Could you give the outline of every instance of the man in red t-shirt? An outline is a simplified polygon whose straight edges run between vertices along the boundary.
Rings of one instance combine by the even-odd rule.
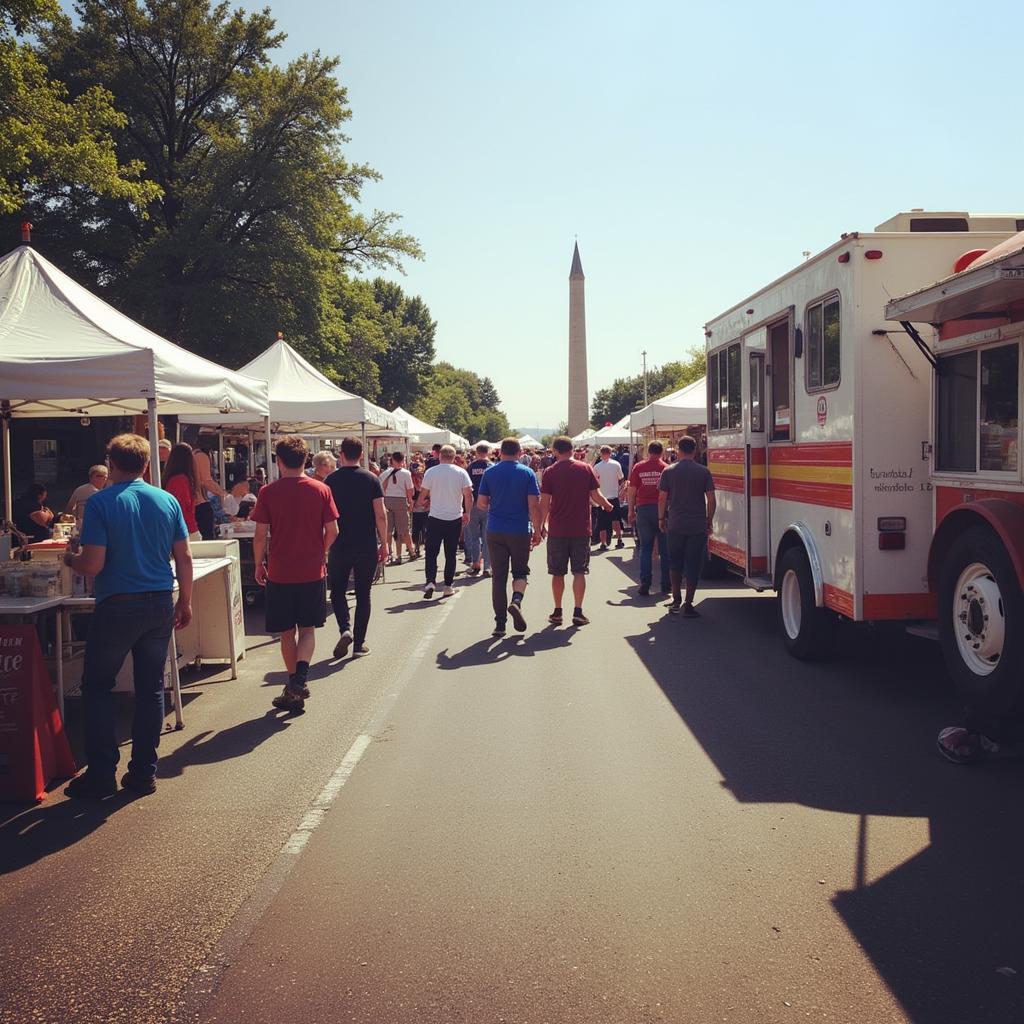
[[[281,478],[261,488],[250,518],[257,524],[253,545],[256,582],[265,587],[266,631],[280,634],[281,651],[289,679],[282,693],[271,702],[281,710],[301,710],[310,694],[306,680],[315,645],[315,628],[325,624],[325,558],[339,533],[338,514],[330,489],[322,482],[303,473],[309,449],[299,436],[282,437],[275,448]],[[269,531],[270,539],[269,559],[264,562]]]
[[[591,502],[609,512],[613,506],[601,493],[599,480],[590,464],[574,460],[572,440],[567,437],[557,437],[552,443],[556,462],[544,471],[541,482],[541,518],[545,526],[542,532],[547,538],[547,558],[554,600],[554,610],[548,618],[551,623],[559,626],[563,622],[562,604],[567,570],[572,566],[574,609],[571,623],[580,627],[589,623],[582,609],[590,558]]]
[[[670,568],[667,550],[667,534],[658,528],[658,500],[660,479],[667,465],[662,459],[663,445],[655,440],[647,445],[648,459],[634,466],[628,481],[628,522],[635,527],[640,547],[640,580],[639,595],[646,596],[650,593],[653,575],[652,557],[655,540],[658,544],[662,594],[670,591]]]

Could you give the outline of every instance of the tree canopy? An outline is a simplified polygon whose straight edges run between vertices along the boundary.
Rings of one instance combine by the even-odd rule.
[[[610,386],[596,391],[592,400],[592,426],[599,429],[609,422],[616,423],[625,415],[642,407],[644,399],[644,375],[639,375],[616,379]],[[691,349],[688,353],[688,358],[682,361],[673,361],[649,370],[647,377],[648,402],[663,397],[701,378],[706,372],[706,353],[701,349]]]
[[[410,411],[427,422],[453,430],[473,442],[483,439],[496,440],[509,435],[510,429],[507,417],[500,409],[500,399],[491,380],[446,362],[436,364],[422,394],[414,403]]]

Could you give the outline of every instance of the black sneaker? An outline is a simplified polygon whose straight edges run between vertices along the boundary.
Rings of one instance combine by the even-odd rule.
[[[333,656],[340,659],[346,655],[353,640],[352,634],[350,630],[344,630],[341,635],[333,650]]]
[[[435,584],[431,583],[427,583],[424,587],[423,594],[424,599],[432,599],[434,592],[435,588]]]
[[[668,604],[668,612],[671,614],[679,614],[681,610],[681,602],[673,601]]]
[[[293,697],[300,700],[309,699],[311,695],[306,681],[297,679],[293,676],[285,686],[286,691]]]
[[[527,627],[526,621],[519,603],[514,601],[508,606],[508,611],[513,621],[515,628],[518,632],[525,632]]]
[[[692,604],[687,603],[682,606],[682,617],[690,619],[695,619],[700,617],[700,613],[694,608]]]
[[[481,574],[482,578],[492,578],[492,572],[488,569],[484,569]]]
[[[646,584],[643,584],[638,587],[637,594],[644,597],[649,596],[650,592],[650,586]]]
[[[506,636],[506,627],[504,623],[498,625],[497,623],[491,634],[493,638],[502,638]]]
[[[95,799],[101,799],[117,794],[117,784],[114,775],[102,775],[87,769],[85,773],[71,780],[65,788],[64,792],[66,796],[74,798]]]
[[[615,544],[616,549],[621,549],[625,547],[624,543],[621,539],[617,541],[616,546]]]
[[[556,608],[548,617],[548,621],[552,624],[557,625],[561,625],[563,621],[563,612],[561,608]]]
[[[356,644],[353,650],[353,657],[356,658],[368,656],[371,652],[369,646],[364,643]]]
[[[601,544],[599,548],[599,553],[607,552],[608,548],[608,544]]]
[[[304,710],[304,700],[294,695],[287,686],[285,687],[280,695],[272,699],[272,706],[280,710],[295,712]]]
[[[149,795],[156,792],[156,781],[154,777],[148,776],[143,776],[129,771],[121,778],[121,786],[125,789],[140,795]]]
[[[572,619],[572,624],[576,626],[583,626],[589,624],[590,621],[581,610],[574,612]]]

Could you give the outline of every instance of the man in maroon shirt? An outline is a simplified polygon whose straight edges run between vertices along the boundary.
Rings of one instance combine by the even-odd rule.
[[[660,478],[667,466],[662,457],[664,449],[660,442],[654,441],[647,446],[648,458],[634,466],[628,481],[628,520],[630,525],[634,525],[639,543],[640,577],[639,596],[646,596],[650,593],[653,577],[653,548],[657,539],[659,556],[661,592],[668,593],[670,589],[670,570],[667,546],[667,534],[659,529],[658,518],[658,499]]]
[[[253,545],[256,582],[266,587],[266,628],[268,633],[280,633],[281,651],[289,679],[281,695],[273,699],[273,706],[288,711],[301,710],[310,694],[306,680],[315,645],[315,628],[325,625],[325,557],[339,533],[338,514],[330,489],[319,480],[306,476],[304,470],[308,449],[301,437],[282,437],[275,448],[281,478],[261,488],[250,518],[257,524]],[[269,559],[265,564],[268,530],[270,535]]]
[[[589,624],[583,610],[587,573],[589,568],[591,524],[590,507],[592,503],[609,512],[613,505],[601,494],[599,481],[592,467],[587,463],[574,460],[572,440],[567,437],[557,437],[552,444],[557,462],[544,471],[541,482],[541,516],[547,541],[548,571],[552,578],[554,610],[548,618],[552,624],[561,625],[563,620],[562,605],[567,570],[572,566],[574,607],[572,623],[578,626]]]

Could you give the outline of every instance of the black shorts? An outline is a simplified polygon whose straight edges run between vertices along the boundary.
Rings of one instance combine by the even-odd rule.
[[[268,633],[282,633],[297,627],[307,628],[324,626],[325,620],[326,598],[326,580],[298,583],[281,583],[267,582],[265,600],[265,628]]]
[[[671,569],[682,574],[689,584],[695,585],[700,578],[707,551],[707,533],[682,534],[671,531],[667,532],[667,547]]]
[[[598,509],[598,530],[602,532],[609,533],[614,522],[622,521],[622,512],[618,498],[610,498],[609,501],[612,506],[611,510],[607,511],[603,509]]]
[[[582,575],[588,573],[590,558],[590,538],[586,535],[575,537],[547,537],[547,556],[548,574],[555,576],[565,576],[570,566],[572,575]]]

